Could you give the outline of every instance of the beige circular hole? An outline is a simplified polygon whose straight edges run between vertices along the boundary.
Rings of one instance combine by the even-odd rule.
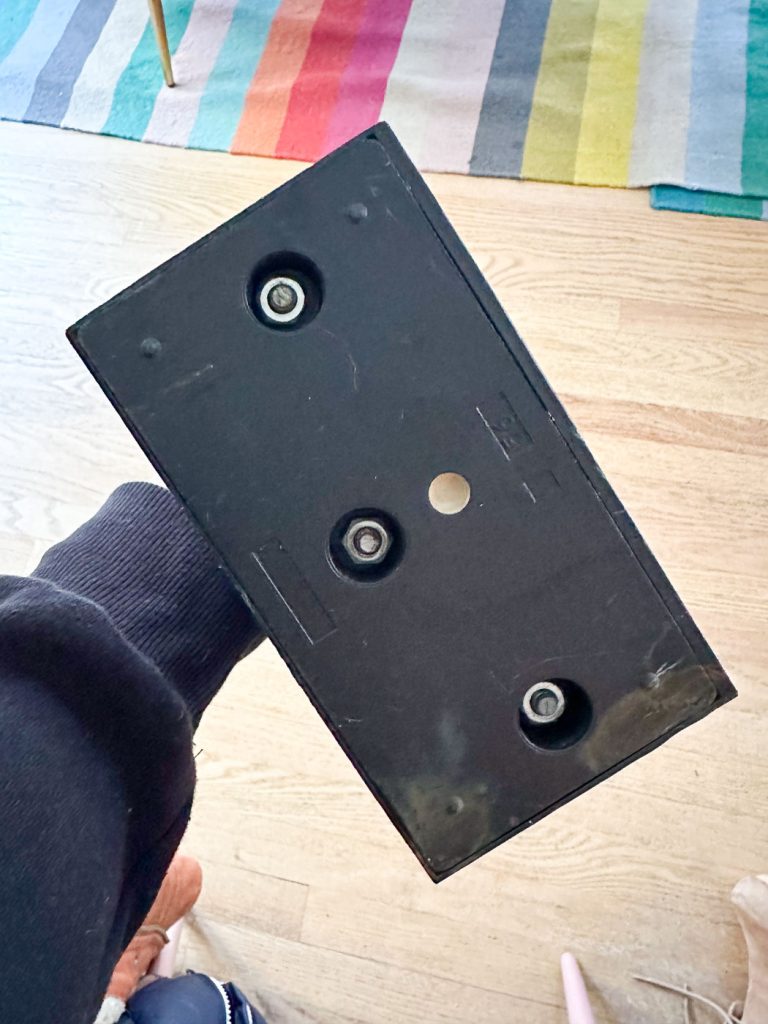
[[[434,478],[429,487],[428,495],[430,503],[435,510],[446,515],[451,515],[460,512],[467,506],[471,494],[469,482],[462,475],[452,472],[445,472]]]

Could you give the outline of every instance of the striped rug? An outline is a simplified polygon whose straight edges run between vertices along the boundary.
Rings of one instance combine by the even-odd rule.
[[[424,169],[612,186],[658,185],[651,200],[659,207],[768,218],[768,0],[163,0],[178,87],[165,89],[145,0],[0,0],[0,116],[173,145],[313,160],[382,117],[390,122],[416,163]]]

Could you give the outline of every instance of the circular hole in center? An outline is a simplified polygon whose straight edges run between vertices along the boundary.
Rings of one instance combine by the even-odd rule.
[[[460,474],[453,472],[445,472],[435,477],[430,484],[428,494],[429,502],[435,510],[444,515],[452,515],[461,512],[469,503],[471,492],[469,482]]]

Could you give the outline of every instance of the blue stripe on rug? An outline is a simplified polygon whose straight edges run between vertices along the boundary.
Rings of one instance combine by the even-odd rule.
[[[685,176],[687,181],[700,187],[722,192],[741,192],[742,142],[746,103],[747,46],[749,17],[749,0],[727,3],[722,0],[700,0],[692,58],[689,125]]]
[[[68,23],[77,4],[77,0],[39,0],[28,26],[7,56],[0,68],[0,109],[4,118],[14,120],[22,119],[32,96],[37,78],[57,44]]]
[[[541,55],[550,9],[550,0],[507,0],[484,94],[470,165],[470,173],[516,177],[520,175],[529,117],[540,65]]]
[[[33,94],[23,118],[28,121],[59,125],[66,112],[74,86],[87,58],[97,41],[114,6],[115,0],[81,0],[52,53],[36,80]]]

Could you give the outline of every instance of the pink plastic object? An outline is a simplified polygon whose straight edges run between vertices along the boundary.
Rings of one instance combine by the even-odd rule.
[[[160,952],[151,965],[149,973],[158,977],[172,978],[184,920],[179,920],[167,930],[169,941]]]
[[[569,1024],[594,1024],[594,1018],[589,1001],[585,984],[577,961],[573,955],[566,952],[561,956],[561,969]]]

